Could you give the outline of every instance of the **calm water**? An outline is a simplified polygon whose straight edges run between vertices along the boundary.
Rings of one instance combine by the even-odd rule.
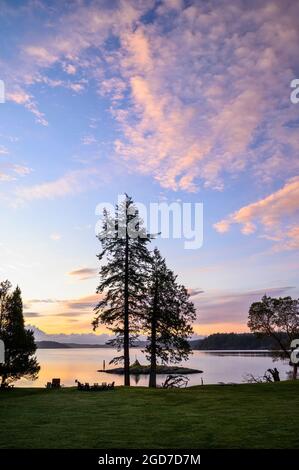
[[[110,382],[115,381],[116,384],[123,384],[123,376],[102,373],[98,373],[96,369],[102,369],[104,359],[106,363],[106,368],[110,367],[108,363],[116,355],[114,349],[106,348],[104,349],[39,349],[37,354],[41,369],[38,379],[33,382],[23,379],[18,382],[17,386],[31,386],[42,387],[54,377],[59,377],[64,386],[74,386],[75,379],[84,382]],[[264,375],[265,370],[271,367],[277,367],[280,372],[281,380],[286,379],[286,373],[291,369],[286,361],[273,361],[269,355],[254,351],[245,353],[240,351],[228,352],[195,351],[190,359],[181,364],[204,371],[202,374],[189,374],[189,385],[201,384],[201,378],[205,384],[214,384],[220,382],[231,382],[242,383],[247,373],[256,376]],[[141,363],[147,363],[140,349],[133,349],[131,355],[131,363],[137,358]],[[132,377],[132,385],[146,386],[148,382],[148,376]],[[165,381],[165,376],[158,375],[158,383]]]

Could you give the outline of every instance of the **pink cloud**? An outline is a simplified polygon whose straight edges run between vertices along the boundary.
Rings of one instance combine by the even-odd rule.
[[[220,291],[210,291],[202,293],[192,299],[196,306],[198,313],[199,328],[208,325],[212,325],[214,332],[217,331],[217,324],[227,324],[230,328],[234,325],[243,325],[243,330],[247,322],[249,308],[252,303],[261,299],[261,297],[265,294],[275,297],[287,295],[293,287],[287,286],[273,287],[249,291],[238,292]]]
[[[194,191],[200,184],[222,190],[226,174],[238,174],[246,169],[266,180],[274,179],[279,169],[281,175],[289,176],[298,166],[299,143],[296,130],[285,125],[297,112],[289,103],[289,82],[293,75],[291,70],[297,60],[296,45],[299,35],[294,19],[299,10],[293,2],[284,10],[279,2],[257,4],[255,9],[245,9],[243,2],[237,2],[229,9],[224,9],[222,4],[210,6],[196,3],[184,9],[176,5],[177,14],[165,33],[163,29],[164,14],[175,7],[169,3],[159,9],[161,23],[140,26],[133,31],[121,34],[121,53],[117,52],[113,63],[131,90],[131,107],[124,112],[117,108],[113,113],[124,131],[124,139],[118,139],[115,143],[116,153],[124,159],[127,165],[132,166],[142,173],[152,175],[166,188]],[[262,145],[257,141],[260,131],[265,134]],[[288,145],[287,156],[283,150]],[[281,39],[277,43],[277,33]],[[244,230],[251,231],[249,226]]]
[[[19,105],[24,105],[35,117],[37,122],[44,126],[45,126],[49,125],[43,113],[39,110],[35,101],[32,96],[23,90],[22,88],[18,87],[15,91],[7,93],[7,99]]]
[[[290,104],[289,87],[298,59],[299,33],[296,20],[299,12],[298,2],[283,3],[278,0],[254,3],[254,7],[249,8],[240,0],[225,8],[225,2],[195,2],[187,7],[181,0],[168,0],[157,7],[155,21],[144,24],[140,19],[156,5],[152,2],[133,1],[119,1],[116,7],[80,2],[40,37],[32,38],[23,47],[18,61],[21,74],[15,73],[16,66],[9,69],[12,86],[11,99],[27,107],[42,125],[47,123],[30,93],[34,84],[43,82],[51,86],[63,86],[77,93],[87,87],[89,80],[96,80],[98,93],[110,96],[112,113],[121,131],[121,135],[115,142],[115,156],[134,171],[153,176],[163,187],[175,190],[197,191],[200,186],[223,190],[226,175],[234,176],[244,171],[269,183],[278,175],[287,178],[298,170],[299,141],[297,129],[287,124],[297,116],[295,107]],[[48,79],[47,70],[58,65],[68,74],[68,81]],[[105,48],[106,40],[112,35],[119,39],[121,46],[110,51]],[[69,81],[81,71],[86,81]],[[129,106],[124,106],[123,100],[129,97]],[[243,229],[249,233],[254,227],[247,226]]]
[[[32,57],[32,58],[42,66],[49,66],[56,62],[58,58],[57,56],[52,54],[49,50],[44,47],[31,45],[33,46],[26,46],[24,49],[25,53]]]
[[[241,225],[241,232],[247,236],[262,229],[262,237],[278,242],[277,248],[293,249],[298,248],[299,237],[298,230],[298,225],[294,225],[294,221],[299,212],[299,175],[288,180],[283,187],[266,197],[255,202],[242,207],[224,219],[214,224],[214,228],[220,233],[224,233],[229,231],[231,225],[236,224]]]
[[[43,199],[53,199],[70,195],[78,194],[79,193],[102,184],[103,180],[103,170],[98,168],[83,168],[85,169],[70,171],[58,179],[47,182],[37,184],[30,186],[23,186],[16,188],[14,205],[19,205],[29,201]]]

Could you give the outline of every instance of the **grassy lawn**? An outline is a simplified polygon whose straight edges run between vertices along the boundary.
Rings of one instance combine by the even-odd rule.
[[[299,448],[299,381],[274,384],[247,384],[235,386],[211,386],[197,387],[181,390],[151,390],[144,388],[118,388],[114,391],[104,392],[80,392],[71,388],[59,390],[33,389],[18,389],[0,392],[0,423],[1,429],[0,448],[200,448]]]

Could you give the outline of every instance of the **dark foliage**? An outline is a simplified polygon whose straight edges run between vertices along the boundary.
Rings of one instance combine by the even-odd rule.
[[[272,338],[264,335],[258,335],[251,333],[216,333],[199,340],[194,340],[190,342],[192,349],[197,350],[268,350],[272,350],[277,349],[278,346],[276,341]],[[284,341],[284,334],[280,332],[279,337]]]
[[[248,326],[252,332],[272,338],[276,343],[282,357],[291,359],[291,353],[290,349],[292,340],[293,340],[299,337],[299,299],[293,299],[289,297],[272,298],[268,296],[264,295],[260,302],[256,302],[251,305],[249,312]],[[297,364],[293,364],[293,378],[296,379],[297,375]]]
[[[148,333],[148,343],[145,349],[146,354],[151,364],[151,368],[149,385],[156,388],[157,361],[159,358],[162,363],[175,362],[179,362],[183,359],[187,359],[191,351],[190,345],[188,339],[193,333],[191,324],[195,317],[195,308],[193,304],[189,299],[189,295],[185,287],[177,283],[176,277],[172,271],[167,268],[165,260],[161,256],[159,250],[155,249],[152,257],[151,270],[148,293],[148,303],[146,312],[144,318],[144,331]]]
[[[102,251],[98,257],[100,261],[106,259],[100,270],[101,281],[96,292],[101,295],[101,299],[95,309],[96,317],[92,323],[95,330],[100,323],[105,325],[114,333],[115,337],[110,343],[119,350],[123,350],[123,355],[114,359],[115,362],[124,360],[125,378],[125,385],[130,385],[129,365],[130,367],[129,348],[138,336],[140,316],[144,309],[147,290],[148,266],[150,262],[150,255],[146,246],[152,237],[143,229],[142,221],[132,199],[127,194],[124,201],[115,211],[114,217],[105,210],[103,214],[103,229],[98,237],[102,245]]]
[[[20,288],[18,287],[10,294],[11,284],[6,281],[0,284],[0,301],[1,309],[0,338],[4,341],[5,347],[5,362],[0,365],[1,387],[5,387],[15,380],[25,377],[33,380],[36,378],[40,368],[34,355],[36,351],[36,347],[34,339],[33,331],[24,329],[23,307]]]

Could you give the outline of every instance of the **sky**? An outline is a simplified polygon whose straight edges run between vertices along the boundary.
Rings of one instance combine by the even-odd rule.
[[[139,203],[203,203],[203,246],[195,250],[186,250],[182,239],[157,239],[151,245],[159,247],[169,266],[188,289],[197,308],[196,335],[204,335],[216,332],[245,332],[249,305],[265,295],[298,297],[299,243],[299,105],[290,102],[291,81],[299,77],[299,3],[295,0],[276,1],[142,0],[0,1],[0,79],[5,83],[5,102],[0,104],[0,280],[8,279],[21,287],[24,301],[26,322],[49,334],[90,334],[98,280],[100,243],[95,237],[96,205],[103,202],[114,203],[125,191]],[[104,341],[107,331],[101,326],[97,332]]]

